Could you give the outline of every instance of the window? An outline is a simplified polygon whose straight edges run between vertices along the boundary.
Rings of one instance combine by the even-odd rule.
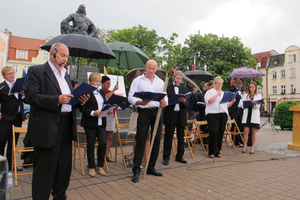
[[[292,54],[294,55],[289,55],[289,62],[296,62],[296,54]]]
[[[296,93],[296,85],[294,84],[295,85],[291,85],[291,93]]]
[[[275,59],[273,62],[274,65],[277,65],[278,63],[277,59],[276,61]]]
[[[26,59],[26,51],[23,51],[19,50],[18,53],[18,58]]]
[[[295,69],[291,69],[291,77],[295,77]]]
[[[285,78],[285,70],[281,70],[281,78]]]
[[[26,74],[27,74],[29,66],[24,66],[24,68],[23,68]]]
[[[257,93],[261,95],[263,95],[263,91],[262,87],[258,87],[257,89]]]
[[[49,53],[44,53],[43,55],[43,59],[44,61],[48,61],[49,59]]]
[[[18,73],[18,65],[14,64],[13,67],[15,71],[15,73]]]
[[[277,86],[273,86],[273,94],[277,94]]]
[[[286,86],[285,85],[281,85],[281,94],[285,94],[286,92]]]
[[[273,71],[272,74],[273,79],[277,79],[277,72],[275,71]]]

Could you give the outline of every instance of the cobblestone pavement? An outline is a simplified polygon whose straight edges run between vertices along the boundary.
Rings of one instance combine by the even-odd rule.
[[[160,152],[156,165],[156,169],[164,174],[163,178],[148,175],[143,179],[143,174],[140,175],[140,180],[137,184],[131,182],[132,173],[131,168],[123,168],[120,155],[116,163],[108,163],[109,169],[105,176],[98,175],[94,178],[89,177],[87,168],[85,167],[85,176],[81,174],[79,162],[76,163],[76,169],[73,170],[69,187],[67,191],[68,199],[75,200],[88,199],[86,200],[101,199],[149,199],[153,200],[162,199],[217,199],[221,200],[232,199],[280,199],[284,200],[289,199],[299,199],[300,189],[299,185],[300,175],[299,167],[300,165],[300,152],[287,149],[287,144],[292,143],[292,131],[284,131],[280,130],[274,134],[268,124],[258,131],[257,147],[253,155],[241,153],[242,149],[238,147],[238,154],[231,147],[223,146],[222,154],[222,158],[218,158],[212,159],[205,157],[201,147],[197,145],[193,160],[187,151],[184,157],[188,162],[186,165],[176,162],[171,158],[169,166],[162,165],[162,153]],[[20,177],[19,186],[10,188],[11,199],[31,199],[31,175]],[[261,118],[262,124],[268,118]],[[132,147],[128,146],[124,148],[129,151]],[[32,171],[32,168],[26,168],[25,171]],[[83,165],[87,165],[86,159]]]

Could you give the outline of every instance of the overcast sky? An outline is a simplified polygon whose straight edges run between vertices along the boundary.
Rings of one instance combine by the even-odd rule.
[[[288,46],[293,45],[300,46],[300,28],[299,24],[300,14],[299,10],[300,6],[300,0],[153,0],[149,1],[141,0],[111,0],[107,1],[95,0],[54,0],[50,1],[32,0],[3,0],[0,4],[0,30],[8,29],[13,35],[17,36],[42,39],[52,36],[60,35],[60,22],[70,14],[75,12],[80,4],[85,4],[87,13],[87,17],[91,19],[98,28],[103,29],[118,29],[131,28],[138,25],[142,25],[150,30],[156,30],[159,36],[169,37],[174,32],[179,35],[177,42],[183,44],[184,40],[190,35],[197,34],[199,30],[202,35],[210,33],[220,36],[231,37],[236,36],[240,38],[244,45],[252,49],[252,54],[260,52],[268,51],[273,49],[279,53],[283,53]]]

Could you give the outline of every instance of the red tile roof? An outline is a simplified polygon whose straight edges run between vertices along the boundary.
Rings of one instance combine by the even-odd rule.
[[[275,51],[273,50],[269,50],[271,51],[262,52],[254,54],[253,53],[253,58],[257,60],[256,61],[261,63],[261,68],[265,68],[268,63],[267,63],[270,56],[270,54],[275,53],[279,54]]]
[[[27,38],[16,36],[12,36],[11,34],[10,41],[10,45],[9,43],[10,48],[14,48],[18,50],[38,50],[42,44],[43,44],[47,41],[45,40],[37,39]]]

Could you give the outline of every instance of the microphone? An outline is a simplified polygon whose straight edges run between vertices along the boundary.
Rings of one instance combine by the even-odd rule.
[[[222,87],[219,87],[220,90],[222,90]],[[222,94],[218,95],[221,96],[221,95]]]
[[[56,60],[56,58],[57,48],[55,48],[56,51],[53,55],[53,57],[56,63],[61,67],[63,64],[64,63],[58,63]]]

